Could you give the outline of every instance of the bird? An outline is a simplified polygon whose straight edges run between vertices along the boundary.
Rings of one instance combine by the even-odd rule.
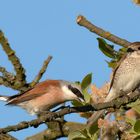
[[[84,101],[84,97],[81,90],[81,87],[75,83],[70,82],[62,80],[46,80],[35,85],[33,88],[26,92],[22,94],[18,94],[11,96],[4,96],[0,95],[0,100],[7,102],[7,104],[5,105],[18,106],[26,110],[29,114],[34,115],[38,115],[50,110],[58,105],[67,101],[71,101],[75,100],[80,101]]]
[[[122,92],[125,96],[126,95],[132,91],[134,91],[140,84],[140,42],[132,42],[134,43],[130,43],[130,45],[129,45],[126,53],[121,59],[115,69],[114,69],[112,78],[110,83],[110,87],[106,98],[104,102],[108,102],[120,96],[121,96]],[[105,110],[102,110],[95,112],[88,120],[87,122],[88,126],[90,126],[96,123],[99,118],[105,113]]]

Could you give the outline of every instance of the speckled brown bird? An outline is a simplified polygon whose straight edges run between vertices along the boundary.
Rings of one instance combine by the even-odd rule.
[[[135,43],[131,43],[128,47],[126,55],[122,58],[119,64],[115,69],[113,73],[113,76],[111,82],[109,91],[107,96],[105,100],[105,102],[111,101],[113,99],[117,98],[122,93],[128,94],[129,93],[137,88],[140,84],[140,42],[133,42]],[[101,110],[93,114],[88,121],[89,126],[91,124],[92,124],[97,121],[100,116],[103,115],[105,110]]]

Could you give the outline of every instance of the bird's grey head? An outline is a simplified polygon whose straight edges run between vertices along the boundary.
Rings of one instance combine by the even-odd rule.
[[[127,52],[130,53],[137,51],[140,52],[140,42],[135,42],[131,43],[128,47]]]

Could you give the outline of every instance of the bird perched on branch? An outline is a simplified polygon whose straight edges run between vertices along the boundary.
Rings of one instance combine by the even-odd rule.
[[[105,100],[105,102],[108,102],[116,98],[122,94],[122,93],[125,94],[131,93],[130,92],[135,90],[140,84],[140,42],[133,42],[135,43],[131,43],[128,47],[127,52],[122,58],[115,69],[114,68],[112,79],[110,84],[110,88],[107,96]],[[88,125],[90,126],[96,122],[97,122],[98,119],[104,114],[105,110],[101,110],[96,112],[90,117],[88,121]]]
[[[38,83],[34,88],[22,94],[18,94],[13,96],[0,96],[0,100],[6,101],[7,103],[7,105],[12,105],[19,106],[26,110],[32,115],[36,114],[40,114],[51,109],[52,108],[58,105],[67,101],[74,100],[84,100],[84,98],[81,92],[81,91],[80,87],[76,84],[69,82],[61,80],[46,80],[46,81]]]

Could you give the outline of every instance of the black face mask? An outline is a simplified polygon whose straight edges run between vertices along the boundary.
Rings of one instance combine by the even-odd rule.
[[[135,51],[131,48],[129,48],[128,47],[127,52],[133,52]]]
[[[82,94],[77,88],[73,87],[70,85],[68,85],[68,88],[78,97],[84,100],[84,96]]]

